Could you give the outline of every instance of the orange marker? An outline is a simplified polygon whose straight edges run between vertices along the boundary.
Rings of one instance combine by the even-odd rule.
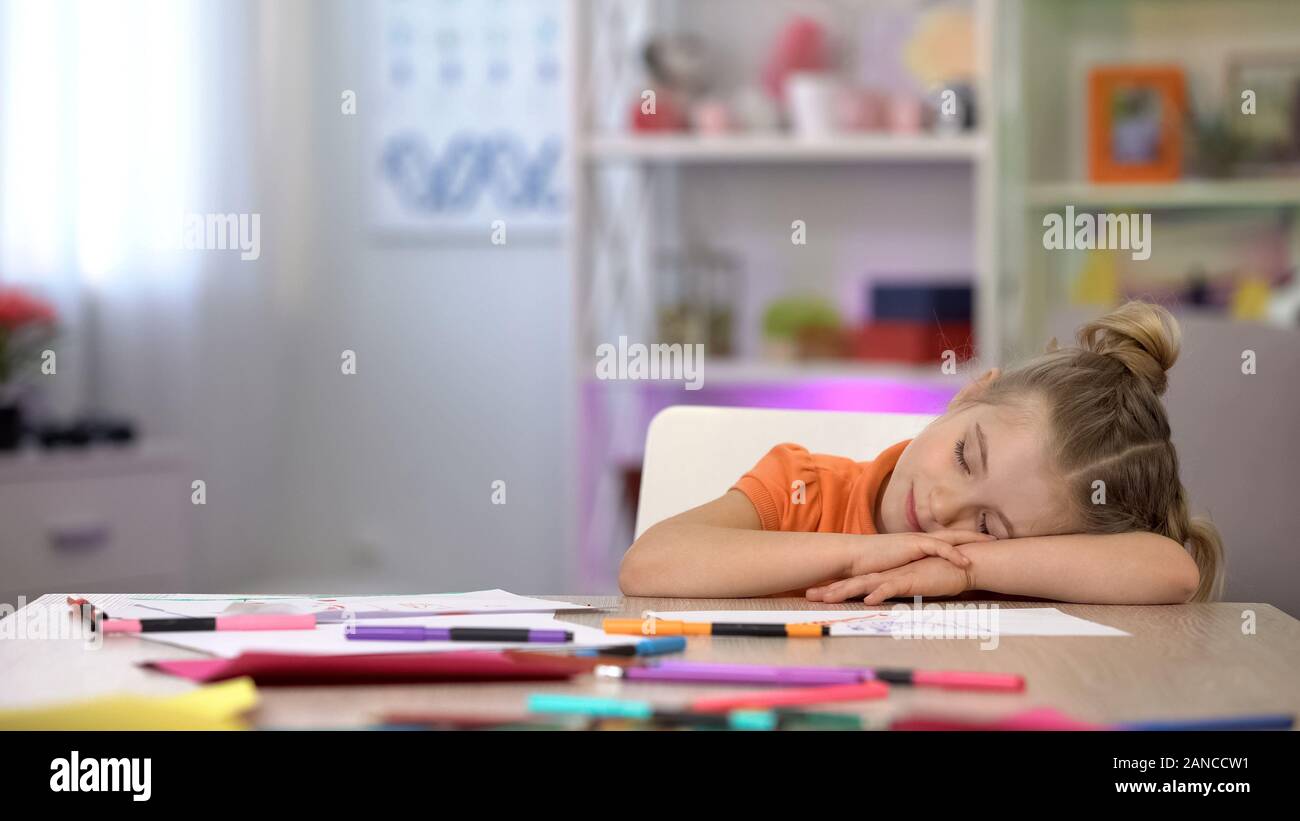
[[[719,623],[675,621],[658,619],[622,619],[612,618],[603,620],[603,628],[606,633],[640,635],[699,635],[734,636],[801,637],[818,638],[831,635],[829,625],[813,623],[772,624],[756,623]]]

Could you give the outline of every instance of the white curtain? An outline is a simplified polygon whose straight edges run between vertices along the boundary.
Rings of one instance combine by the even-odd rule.
[[[58,374],[41,382],[49,411],[61,416],[88,410],[130,414],[149,433],[181,434],[195,414],[201,294],[222,281],[212,273],[233,263],[226,254],[180,250],[167,242],[187,213],[250,211],[252,193],[246,153],[254,107],[248,104],[249,9],[245,3],[189,0],[0,0],[0,280],[27,286],[52,298],[61,312]]]
[[[296,262],[273,213],[263,214],[260,259],[243,261],[238,250],[182,250],[166,243],[186,214],[253,214],[265,210],[260,194],[292,206],[300,202],[302,182],[283,173],[305,149],[285,136],[301,118],[290,103],[304,95],[306,5],[252,0],[0,0],[0,281],[25,285],[53,297],[62,313],[56,377],[40,377],[47,412],[62,418],[89,410],[127,416],[136,422],[144,440],[164,440],[184,454],[187,475],[208,482],[208,506],[191,517],[195,546],[191,589],[209,591],[241,586],[270,547],[277,516],[278,402],[285,370],[279,356],[292,319],[277,271],[306,269]],[[177,498],[188,500],[190,478],[185,478]]]

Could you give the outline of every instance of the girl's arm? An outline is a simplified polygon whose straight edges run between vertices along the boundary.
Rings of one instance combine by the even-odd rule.
[[[721,497],[652,526],[636,541],[623,558],[618,585],[625,595],[688,597],[747,597],[804,589],[828,579],[841,578],[898,567],[926,556],[942,556],[945,560],[964,567],[970,563],[953,545],[985,538],[973,533],[899,534],[872,536],[826,533],[763,531],[758,515],[749,499],[738,490],[731,490]]]
[[[1071,602],[1106,604],[1163,604],[1188,602],[1197,589],[1200,574],[1192,557],[1178,543],[1157,534],[1138,532],[1108,535],[1062,535],[994,541],[962,547],[972,562],[965,570],[923,558],[906,566],[851,578],[808,590],[808,599],[833,602],[865,596],[865,603],[878,604],[889,598],[913,596],[955,596],[971,589]]]
[[[1048,598],[1063,601],[1104,604],[1162,604],[1186,602],[1196,593],[1200,575],[1193,557],[1180,545],[1167,537],[1147,532],[1105,535],[1064,535],[1004,540],[969,546],[971,589]]]

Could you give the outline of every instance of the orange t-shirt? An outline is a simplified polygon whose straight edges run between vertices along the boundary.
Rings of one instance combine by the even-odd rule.
[[[800,532],[824,532],[868,535],[879,533],[872,516],[881,488],[910,440],[906,440],[886,449],[873,461],[857,462],[844,457],[809,453],[805,447],[789,443],[777,445],[733,486],[749,498],[758,513],[764,530]],[[804,494],[798,502],[800,489]]]

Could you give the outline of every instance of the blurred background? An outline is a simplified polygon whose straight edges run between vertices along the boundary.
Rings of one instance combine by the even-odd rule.
[[[1300,5],[1290,0],[696,0],[100,0],[0,0],[0,593],[5,601],[50,591],[450,591],[500,587],[523,593],[610,592],[633,526],[645,429],[655,412],[674,403],[937,413],[975,372],[1016,361],[1126,298],[1158,300],[1180,316],[1186,341],[1166,399],[1194,508],[1213,517],[1227,539],[1227,600],[1270,602],[1300,616],[1296,546],[1300,403]],[[597,379],[596,349],[618,341],[706,346],[701,390],[680,379]],[[1151,219],[1145,247],[1052,247],[1044,218],[1128,213]]]

